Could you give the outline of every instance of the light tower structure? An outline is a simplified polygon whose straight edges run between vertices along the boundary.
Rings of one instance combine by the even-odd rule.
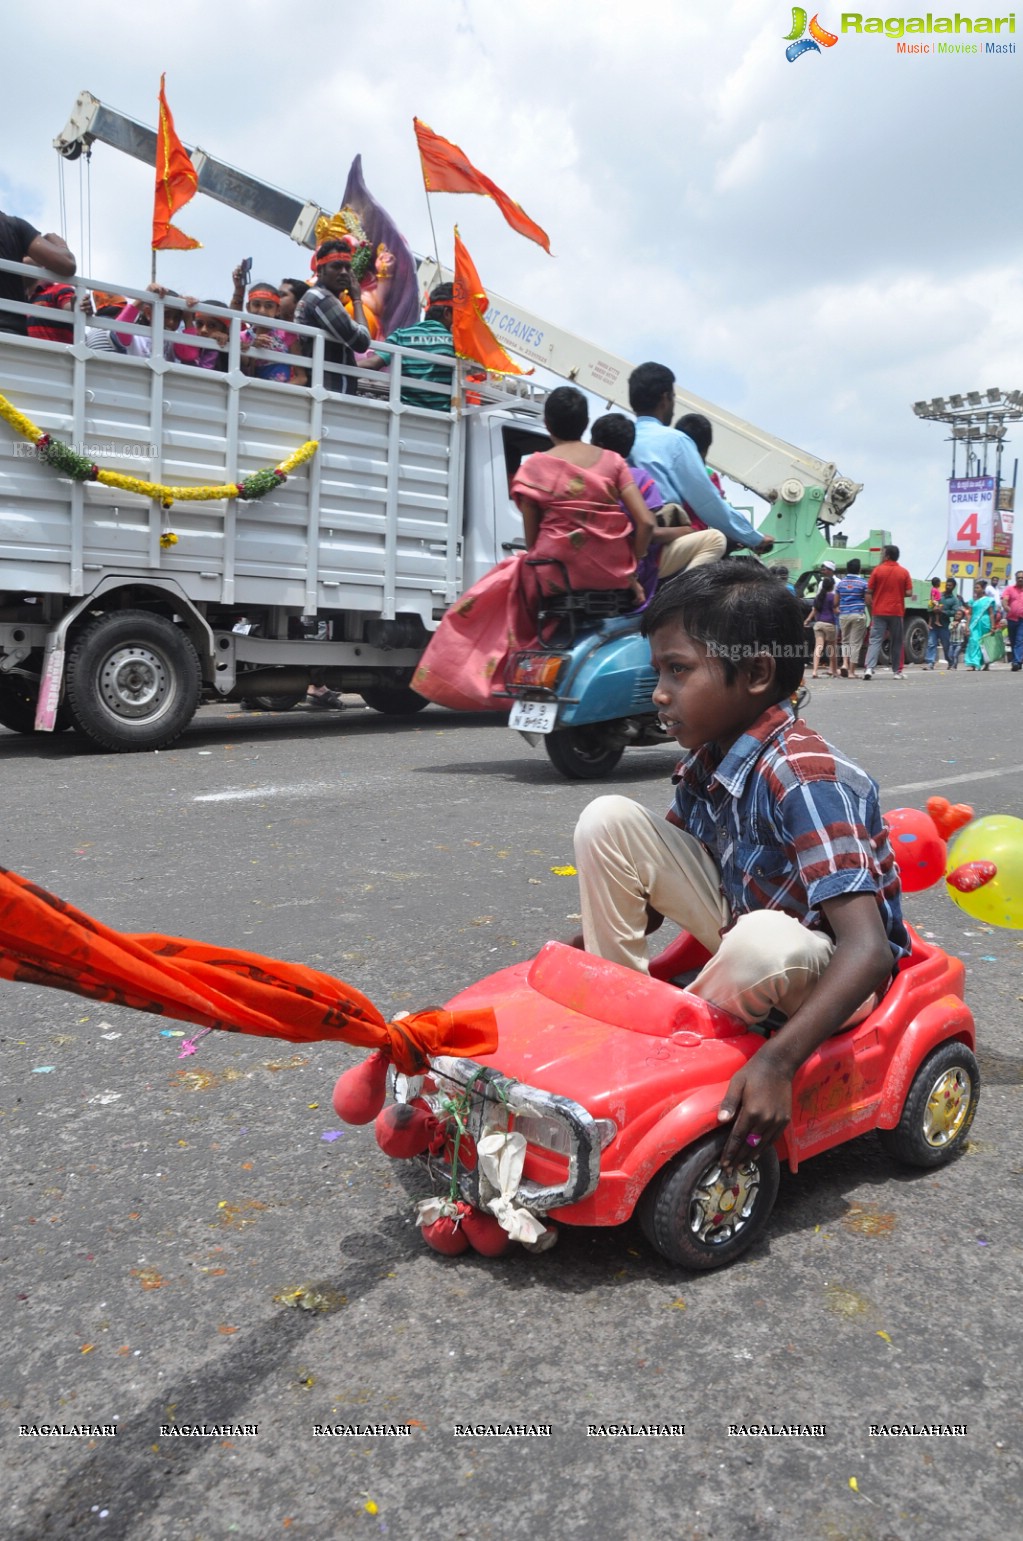
[[[949,479],[949,522],[946,576],[962,579],[997,578],[1004,582],[1011,565],[1015,491],[1019,460],[1014,461],[1011,481],[1006,485],[1002,475],[1002,455],[1010,423],[1023,419],[1023,391],[990,388],[913,403],[913,411],[919,418],[948,424],[952,452],[951,475]]]

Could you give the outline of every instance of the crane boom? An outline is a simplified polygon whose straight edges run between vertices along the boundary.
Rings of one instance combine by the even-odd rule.
[[[316,221],[326,213],[315,201],[300,199],[214,158],[199,147],[186,147],[197,172],[198,190],[231,208],[247,214],[305,246],[314,247]],[[95,142],[105,143],[154,167],[156,158],[156,131],[97,100],[89,91],[80,92],[67,123],[52,143],[64,158],[75,160]]]
[[[677,385],[675,393],[677,413],[699,412],[713,424],[713,444],[708,459],[715,469],[769,502],[797,503],[808,489],[821,489],[824,495],[817,517],[827,523],[838,523],[863,486],[837,473],[835,464],[816,458]],[[628,380],[634,365],[489,291],[486,322],[506,350],[571,382],[614,405],[629,411]],[[429,259],[419,270],[424,289],[454,276]]]

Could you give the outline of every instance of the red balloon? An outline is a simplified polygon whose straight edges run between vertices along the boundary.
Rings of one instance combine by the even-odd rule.
[[[387,1156],[398,1159],[411,1159],[423,1153],[429,1146],[437,1125],[437,1120],[429,1109],[408,1104],[390,1104],[378,1114],[375,1123],[375,1132],[378,1145]]]
[[[458,1220],[445,1215],[430,1224],[420,1228],[423,1238],[432,1249],[445,1255],[454,1256],[466,1251],[470,1245],[461,1223],[470,1206],[459,1200],[458,1206],[459,1216]]]
[[[927,800],[926,806],[927,812],[933,820],[940,838],[947,841],[953,834],[972,820],[975,814],[972,805],[960,804],[951,805],[944,797],[932,797]]]
[[[461,1228],[473,1249],[484,1256],[497,1257],[504,1255],[511,1245],[511,1238],[493,1215],[479,1210],[474,1207],[463,1218]]]
[[[333,1095],[333,1106],[340,1119],[349,1124],[366,1124],[374,1120],[383,1107],[386,1094],[386,1077],[390,1060],[386,1051],[380,1050],[371,1055],[367,1060],[343,1073],[337,1081]]]
[[[971,893],[990,882],[997,876],[998,870],[995,863],[988,861],[975,861],[958,866],[949,874],[946,882],[960,893]]]
[[[905,892],[918,892],[931,887],[944,877],[946,862],[946,847],[931,817],[918,809],[900,808],[884,814],[896,863],[899,869],[902,887]]]

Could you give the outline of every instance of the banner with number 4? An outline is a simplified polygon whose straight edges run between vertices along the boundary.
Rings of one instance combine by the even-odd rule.
[[[995,477],[973,477],[969,478],[952,478],[949,482],[949,509],[948,546],[954,549],[988,550],[992,548],[994,532]]]

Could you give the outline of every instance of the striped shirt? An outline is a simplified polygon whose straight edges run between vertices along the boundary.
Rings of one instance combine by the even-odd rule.
[[[868,585],[866,579],[858,575],[847,575],[836,583],[835,592],[838,599],[838,612],[840,617],[846,615],[865,613],[865,598]]]
[[[702,842],[721,870],[722,891],[734,918],[762,909],[781,909],[811,929],[829,930],[819,905],[844,894],[873,893],[896,962],[911,951],[901,912],[899,876],[880,809],[876,782],[779,704],[764,713],[718,762],[709,745],[693,751],[680,764],[675,772],[676,794],[667,818]]]

